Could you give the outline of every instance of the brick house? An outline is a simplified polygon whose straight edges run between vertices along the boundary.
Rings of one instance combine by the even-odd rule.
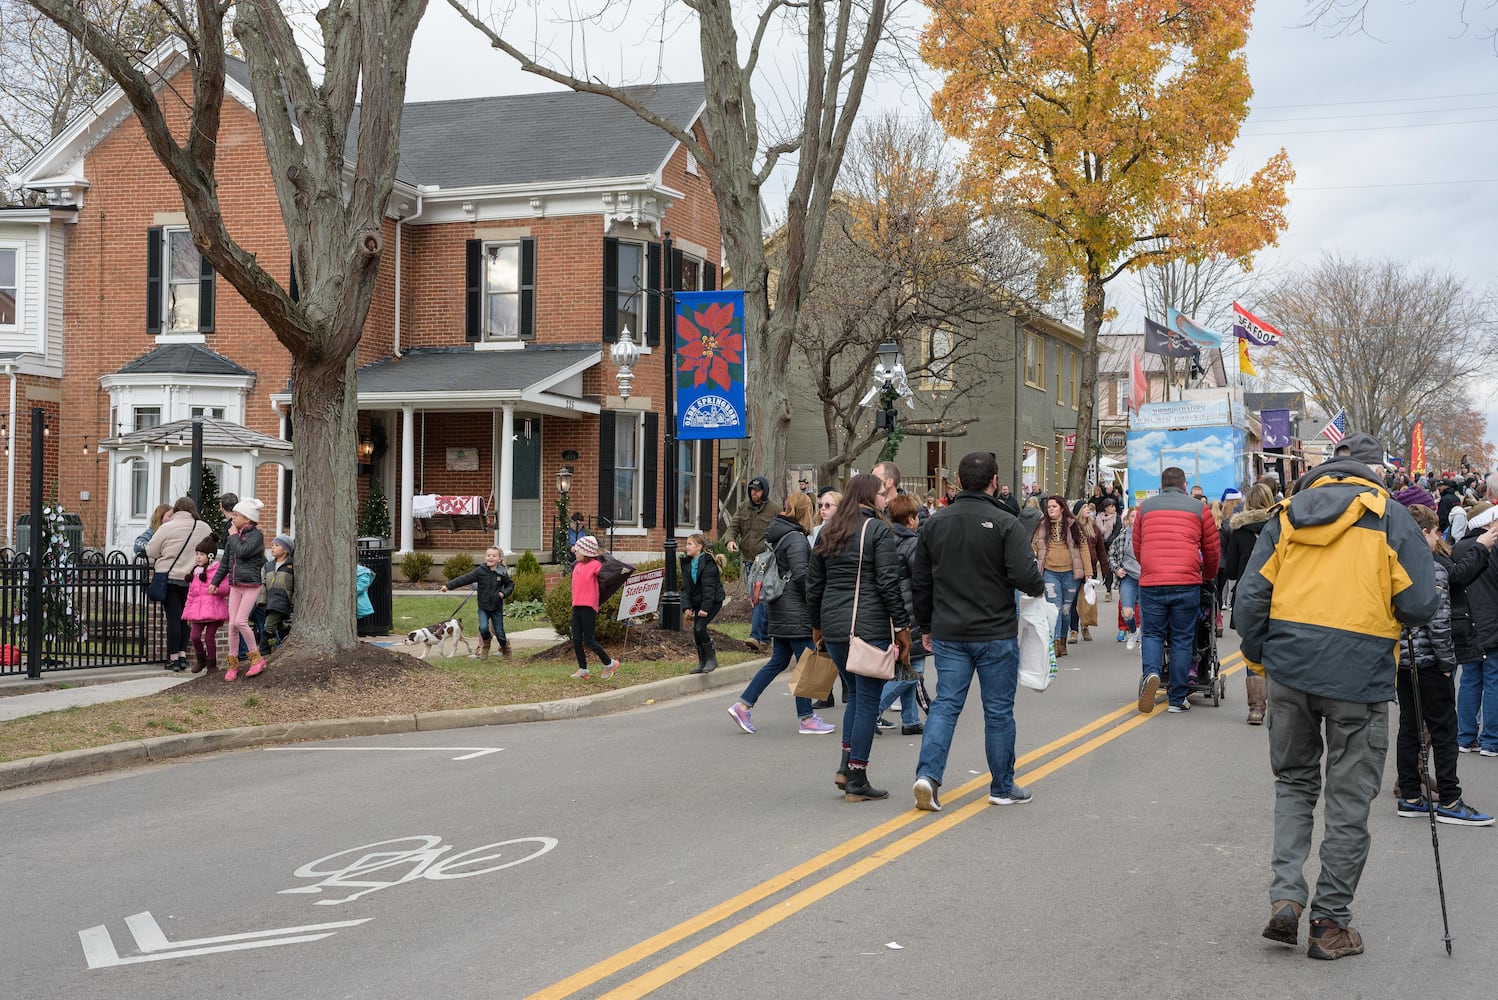
[[[402,120],[402,164],[384,223],[387,252],[358,354],[360,500],[376,482],[390,500],[396,550],[476,551],[490,544],[547,555],[559,469],[573,470],[572,508],[613,529],[613,544],[628,551],[661,551],[660,503],[677,502],[681,534],[713,522],[714,449],[683,445],[677,497],[661,497],[661,289],[673,274],[682,289],[714,288],[722,249],[716,205],[696,162],[670,137],[604,97],[564,92],[409,104]],[[292,438],[288,355],[253,310],[203,260],[191,242],[177,189],[150,151],[128,104],[116,87],[37,155],[19,176],[27,187],[47,194],[54,243],[65,246],[66,281],[56,268],[48,288],[64,302],[59,465],[60,499],[84,518],[87,544],[123,548],[144,526],[154,505],[185,492],[190,469],[182,446],[141,431],[205,415],[280,439]],[[243,63],[230,62],[219,154],[220,195],[230,231],[272,273],[295,279]],[[246,446],[238,457],[217,454],[220,488],[266,501],[266,524],[294,531],[290,460],[271,449]],[[637,88],[637,96],[672,121],[695,130],[704,106],[702,83]],[[646,353],[629,400],[619,399],[607,348],[626,324]],[[182,53],[168,45],[149,61],[179,94],[192,92]],[[669,230],[676,246],[671,260],[663,260],[662,237]],[[187,109],[166,108],[180,128]]]

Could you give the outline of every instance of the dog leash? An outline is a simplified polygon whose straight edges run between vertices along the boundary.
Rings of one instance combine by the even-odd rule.
[[[449,616],[449,620],[456,619],[460,612],[473,597],[473,593],[471,590],[468,595]]]

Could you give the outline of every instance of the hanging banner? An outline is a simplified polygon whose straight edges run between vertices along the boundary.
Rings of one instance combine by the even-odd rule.
[[[1225,340],[1222,334],[1207,328],[1174,308],[1167,308],[1167,325],[1199,348],[1208,349],[1221,349]]]
[[[743,438],[747,436],[745,405],[744,293],[740,289],[702,292],[678,292],[675,296],[675,360],[677,400],[677,439],[682,440]]]
[[[1418,421],[1413,425],[1410,454],[1410,468],[1412,473],[1418,475],[1427,471],[1426,463],[1425,446],[1422,421]]]
[[[1290,409],[1267,409],[1260,412],[1261,424],[1261,448],[1288,448],[1291,443]]]

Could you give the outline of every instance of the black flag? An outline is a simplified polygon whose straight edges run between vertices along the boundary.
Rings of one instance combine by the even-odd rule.
[[[1198,348],[1183,335],[1162,324],[1146,318],[1145,325],[1144,352],[1166,357],[1188,358],[1198,355]]]

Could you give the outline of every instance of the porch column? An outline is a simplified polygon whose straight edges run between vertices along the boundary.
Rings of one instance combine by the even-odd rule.
[[[120,488],[118,470],[121,452],[111,449],[106,452],[107,458],[107,490],[103,507],[105,511],[105,529],[103,549],[106,553],[117,547],[116,543],[117,509],[120,497]],[[14,547],[13,533],[14,517],[8,523],[7,546]]]
[[[403,406],[401,410],[402,419],[401,440],[400,521],[399,552],[414,551],[413,491],[415,486],[414,429],[414,409],[410,406]]]
[[[503,416],[499,431],[499,446],[495,453],[501,457],[496,472],[498,477],[496,506],[498,518],[495,543],[507,557],[511,554],[513,509],[513,471],[514,405],[506,405],[502,408]]]

